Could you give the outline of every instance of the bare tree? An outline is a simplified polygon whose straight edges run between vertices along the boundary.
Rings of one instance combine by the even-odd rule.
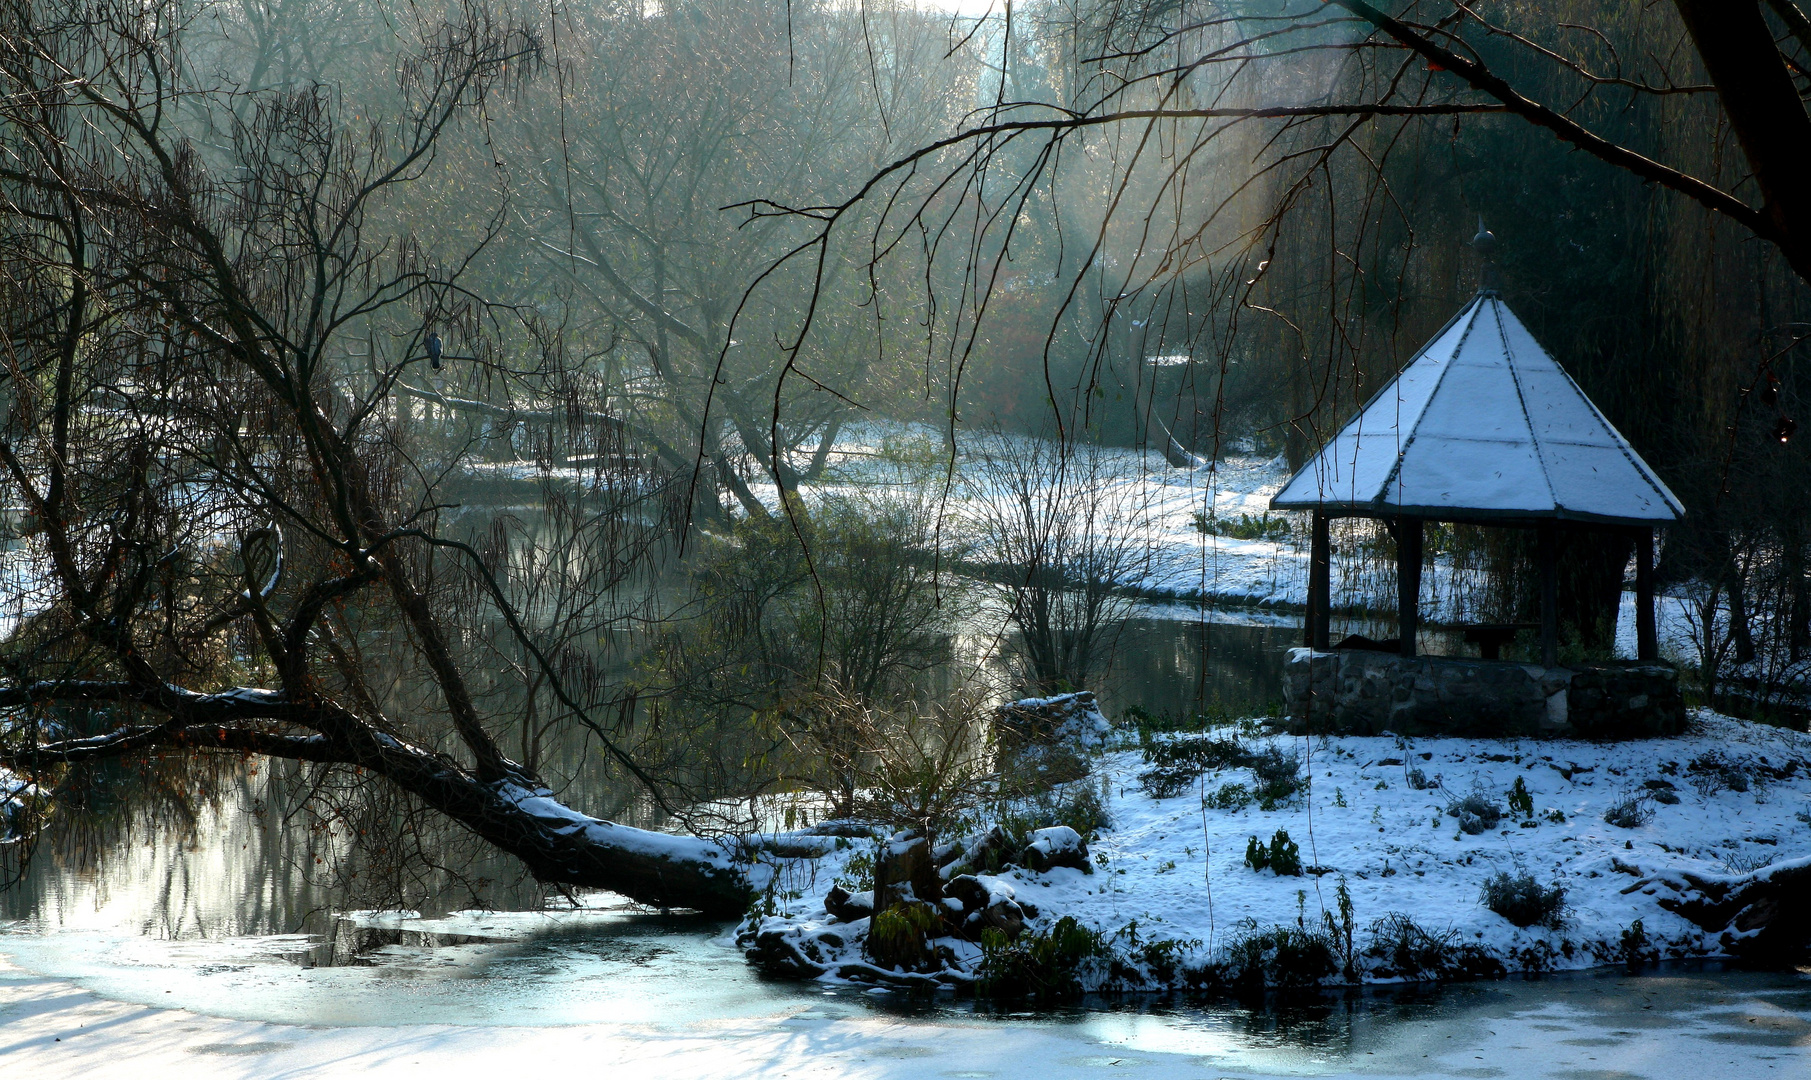
[[[887,358],[894,331],[860,295],[863,259],[838,257],[828,270],[817,338],[802,352],[784,349],[804,311],[797,283],[784,277],[748,288],[763,268],[810,233],[787,214],[749,219],[729,208],[759,197],[796,205],[817,202],[880,165],[892,147],[943,129],[966,104],[967,67],[951,57],[943,21],[891,3],[743,3],[696,0],[666,13],[568,8],[560,15],[561,59],[556,91],[517,115],[508,132],[527,168],[514,257],[538,268],[543,290],[609,343],[598,359],[611,374],[624,418],[671,469],[689,468],[698,460],[752,517],[769,512],[743,477],[745,460],[788,490],[817,475],[841,426],[863,409],[899,396],[902,357]]]
[[[1007,623],[1016,636],[1011,647],[1019,653],[1026,685],[1039,692],[1050,693],[1083,689],[1110,664],[1112,639],[1132,606],[1131,592],[1149,567],[1150,547],[1144,527],[1147,519],[1139,477],[1117,468],[1111,453],[1090,442],[1071,446],[1057,441],[996,434],[982,440],[974,450],[976,465],[965,490],[979,560],[1003,596]]]
[[[428,328],[457,325],[479,347],[461,361],[546,410],[534,437],[564,455],[587,451],[600,465],[550,532],[594,547],[561,553],[560,567],[601,604],[671,532],[674,479],[629,467],[597,402],[565,370],[548,327],[470,292],[465,270],[505,217],[506,191],[479,235],[437,239],[395,223],[448,132],[501,107],[544,55],[536,33],[477,4],[410,26],[393,115],[346,117],[323,86],[257,92],[247,109],[227,109],[218,89],[194,84],[183,50],[187,8],[179,4],[10,2],[0,11],[0,119],[8,136],[0,192],[6,218],[0,466],[8,497],[26,508],[17,576],[42,584],[19,603],[27,619],[0,651],[0,763],[51,788],[64,770],[107,758],[265,754],[385,782],[518,859],[541,882],[609,888],[648,902],[734,913],[750,894],[749,865],[726,845],[628,828],[565,807],[532,768],[508,757],[495,737],[479,672],[486,639],[511,641],[519,678],[540,683],[567,723],[582,727],[661,801],[663,788],[619,743],[543,622],[597,626],[597,609],[520,604],[520,562],[457,515],[447,493],[472,472],[486,434],[392,392],[421,357]],[[230,135],[196,138],[198,114]]]

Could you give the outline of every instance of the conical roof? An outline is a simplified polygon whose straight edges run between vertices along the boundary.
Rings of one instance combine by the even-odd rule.
[[[1482,291],[1271,500],[1272,508],[1389,516],[1401,514],[1451,520],[1555,518],[1630,525],[1668,524],[1683,518],[1684,507],[1493,291]]]

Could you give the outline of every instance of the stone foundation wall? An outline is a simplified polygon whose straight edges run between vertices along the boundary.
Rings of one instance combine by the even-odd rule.
[[[1284,672],[1285,722],[1294,732],[1332,732],[1373,735],[1388,731],[1406,735],[1507,735],[1617,739],[1668,735],[1684,729],[1685,717],[1676,668],[1661,662],[1617,662],[1553,668],[1517,662],[1434,656],[1405,657],[1392,653],[1352,649],[1329,652],[1290,649]]]

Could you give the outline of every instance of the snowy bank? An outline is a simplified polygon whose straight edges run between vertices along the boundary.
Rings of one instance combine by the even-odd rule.
[[[1581,969],[1633,961],[1726,955],[1726,943],[1667,908],[1686,880],[1708,881],[1795,859],[1811,848],[1811,736],[1698,711],[1684,736],[1626,742],[1247,735],[1237,741],[1249,755],[1271,750],[1298,760],[1308,789],[1284,798],[1261,798],[1249,766],[1225,764],[1178,783],[1150,783],[1156,797],[1140,781],[1153,767],[1137,748],[1100,754],[1086,784],[1101,792],[1111,824],[1089,842],[1093,872],[1063,866],[1039,873],[1019,865],[975,876],[988,890],[1017,898],[1031,938],[1049,937],[1066,918],[1092,939],[1080,944],[1082,989],[1149,989],[1279,976],[1277,954],[1318,935],[1343,971],[1324,971],[1325,981],[1374,981]],[[744,944],[787,945],[806,960],[796,972],[824,978],[959,984],[985,977],[989,958],[981,943],[947,935],[930,943],[942,964],[922,974],[878,971],[864,945],[870,919],[839,922],[812,896],[777,897],[775,914],[745,925]],[[1499,893],[1524,875],[1527,888],[1564,898],[1550,924],[1518,926],[1480,901],[1493,878]],[[1300,875],[1250,868],[1246,854],[1254,844],[1269,850],[1296,845]]]

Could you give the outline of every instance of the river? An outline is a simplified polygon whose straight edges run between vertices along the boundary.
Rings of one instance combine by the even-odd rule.
[[[536,1070],[570,1052],[574,1066],[609,1061],[652,1077],[678,1061],[728,1074],[1059,1075],[1138,1067],[1145,1075],[1417,1075],[1593,1078],[1797,1074],[1811,1066],[1811,980],[1801,973],[1745,973],[1696,968],[1441,988],[1375,988],[1361,994],[1242,1006],[1170,1000],[1096,1001],[1060,1011],[998,1012],[950,996],[927,998],[765,981],[749,968],[716,922],[652,915],[603,900],[576,910],[513,910],[343,917],[343,898],[313,878],[255,777],[248,777],[193,822],[117,829],[83,862],[46,857],[0,899],[6,919],[0,974],[0,1053],[29,1053],[46,1075],[106,1073],[109,1058],[97,1043],[149,1025],[144,1045],[173,1063],[308,1073],[330,1060],[392,1071],[396,1038],[418,1050],[412,1061],[467,1065],[500,1046],[535,1047]],[[1124,626],[1103,703],[1177,715],[1206,707],[1237,715],[1261,712],[1280,697],[1279,655],[1300,631],[1257,616],[1216,622],[1146,613]],[[495,886],[484,897],[494,908],[531,907],[539,897]],[[672,1043],[663,1065],[645,1055],[651,1039]]]

